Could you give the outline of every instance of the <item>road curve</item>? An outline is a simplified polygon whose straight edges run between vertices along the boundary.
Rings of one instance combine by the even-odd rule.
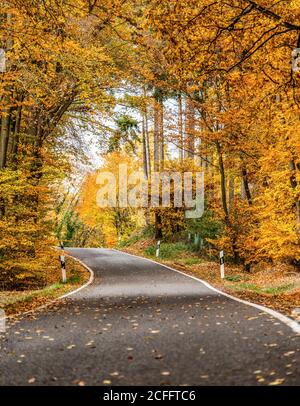
[[[157,264],[112,250],[100,249],[69,249],[70,253],[90,267],[95,272],[95,280],[93,284],[57,304],[10,322],[7,331],[0,339],[0,385],[216,385],[300,385],[299,353],[300,339],[288,326],[264,312],[221,295],[197,281]]]

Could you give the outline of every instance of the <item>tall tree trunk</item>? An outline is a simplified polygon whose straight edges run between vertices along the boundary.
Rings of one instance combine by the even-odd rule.
[[[145,99],[145,103],[142,114],[143,114],[143,119],[145,144],[144,146],[145,150],[145,156],[148,179],[151,175],[151,155],[150,151],[149,130],[148,109],[146,102],[147,96],[147,92],[146,87],[144,87],[143,92],[144,97]]]
[[[178,98],[178,119],[179,139],[179,157],[182,163],[184,156],[184,141],[183,122],[183,104],[182,95],[183,94],[179,93]]]
[[[196,129],[195,120],[195,108],[193,100],[189,97],[188,97],[186,101],[186,112],[185,123],[186,147],[185,145],[186,152],[185,156],[188,158],[194,158],[195,152],[195,127]]]
[[[22,105],[19,105],[15,113],[16,114],[15,119],[14,129],[13,136],[11,153],[12,161],[13,164],[16,165],[17,156],[18,152],[19,141],[20,137],[21,122],[22,112]]]
[[[143,118],[143,144],[144,166],[144,171],[145,179],[149,181],[151,177],[151,158],[150,154],[149,135],[148,114],[148,110],[146,102],[147,94],[147,92],[145,86],[143,90],[144,92],[145,104],[142,112]],[[145,210],[145,220],[147,225],[150,225],[150,216],[148,210]]]
[[[11,111],[10,107],[5,107],[2,112],[1,123],[0,144],[0,170],[4,168],[6,166],[8,151],[8,144],[10,132],[10,127]],[[9,103],[9,101],[7,98],[6,102]]]
[[[154,152],[154,171],[159,173],[160,169],[161,147],[161,141],[160,137],[161,133],[161,105],[159,101],[155,99],[154,108],[154,138],[153,142]],[[158,208],[155,212],[155,238],[158,239],[162,238],[162,222],[161,215]],[[159,190],[159,196],[160,194],[159,200],[161,203],[161,194]]]
[[[243,186],[245,194],[245,196],[250,206],[251,204],[252,206],[252,197],[249,184],[248,177],[247,169],[244,167],[242,170],[242,174]]]
[[[11,113],[11,100],[12,94],[11,85],[4,87],[5,95],[1,101],[4,107],[3,106],[1,117],[0,147],[0,170],[6,166],[8,151],[8,145],[10,133]],[[8,28],[7,33],[8,31],[7,37],[5,43],[5,50],[6,52],[12,49],[13,45],[13,40],[11,30],[11,28]],[[6,18],[8,26],[12,24],[12,15],[9,13],[7,13]]]
[[[154,122],[153,141],[153,152],[154,166],[154,170],[155,172],[159,172],[160,167],[159,162],[159,111],[158,104],[155,100],[154,105]]]
[[[150,178],[151,174],[151,157],[150,150],[149,133],[148,114],[148,110],[146,106],[145,113],[145,133],[146,149],[147,167],[148,175]]]
[[[231,237],[230,235],[232,248],[235,263],[238,263],[240,259],[237,248],[237,238],[236,233],[230,219],[228,206],[227,201],[227,197],[226,178],[224,162],[222,150],[219,141],[216,141],[216,147],[219,160],[219,165],[221,188],[221,197],[224,214],[225,219],[225,223],[231,232]]]
[[[234,210],[234,201],[235,197],[234,184],[234,177],[232,176],[230,176],[229,181],[229,209],[231,214]]]
[[[300,203],[299,196],[296,197],[295,206],[295,210],[296,226],[296,230],[298,242],[298,246],[300,246]],[[291,173],[290,180],[291,186],[294,190],[298,187],[298,183],[296,174],[297,170],[297,166],[294,159],[292,159],[289,164],[289,166]],[[294,263],[298,270],[299,272],[300,270],[300,261],[298,260],[294,260]]]
[[[143,116],[142,127],[142,134],[143,152],[143,164],[144,176],[146,180],[148,180],[150,175],[149,173],[148,160],[147,142],[146,125],[145,115]]]
[[[226,180],[225,170],[223,156],[220,143],[216,140],[216,147],[218,155],[219,163],[219,168],[221,180],[221,199],[226,222],[230,221],[229,220],[229,213],[227,201],[227,197]]]
[[[160,160],[160,171],[163,171],[164,169],[165,154],[164,147],[165,149],[164,132],[164,110],[163,101],[160,101],[159,104],[159,140]]]

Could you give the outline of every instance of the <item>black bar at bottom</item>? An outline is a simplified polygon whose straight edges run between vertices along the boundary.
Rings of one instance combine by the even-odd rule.
[[[227,401],[241,405],[240,404],[246,400],[249,402],[259,400],[261,405],[263,401],[276,403],[287,402],[288,400],[299,399],[300,391],[300,387],[186,387],[182,386],[174,387],[137,387],[133,386],[127,387],[87,387],[45,387],[40,386],[38,387],[0,387],[0,393],[1,405],[4,400],[20,400],[20,402],[27,400],[40,402],[42,398],[51,401],[57,400],[90,402],[90,404],[98,404],[107,401],[122,401],[128,404],[136,404],[142,401],[152,400],[157,401],[171,400],[172,401],[186,401],[197,402],[204,405],[204,402],[219,401],[223,404]]]

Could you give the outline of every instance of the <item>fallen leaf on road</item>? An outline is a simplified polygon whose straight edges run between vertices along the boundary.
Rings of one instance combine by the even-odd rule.
[[[284,383],[285,379],[276,379],[276,380],[268,384],[271,386],[275,386],[280,385]]]
[[[291,352],[287,352],[283,355],[285,356],[289,356],[295,354],[295,351],[289,351]]]

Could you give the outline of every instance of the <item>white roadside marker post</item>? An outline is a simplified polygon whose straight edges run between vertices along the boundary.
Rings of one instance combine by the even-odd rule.
[[[65,257],[64,255],[60,255],[61,268],[62,274],[62,282],[65,283],[66,283],[67,280],[66,275],[66,270]]]
[[[225,277],[225,264],[224,255],[224,251],[222,251],[224,250],[220,251],[220,267],[221,279],[224,279]]]
[[[6,320],[5,311],[2,309],[0,309],[0,333],[5,333],[6,331]]]
[[[59,257],[61,266],[62,278],[62,282],[65,283],[67,282],[66,272],[66,268],[65,255],[61,255]],[[62,242],[61,241],[60,246],[63,254],[64,254],[64,243]]]
[[[157,242],[156,257],[158,258],[160,255],[160,247],[161,241],[159,241]]]

